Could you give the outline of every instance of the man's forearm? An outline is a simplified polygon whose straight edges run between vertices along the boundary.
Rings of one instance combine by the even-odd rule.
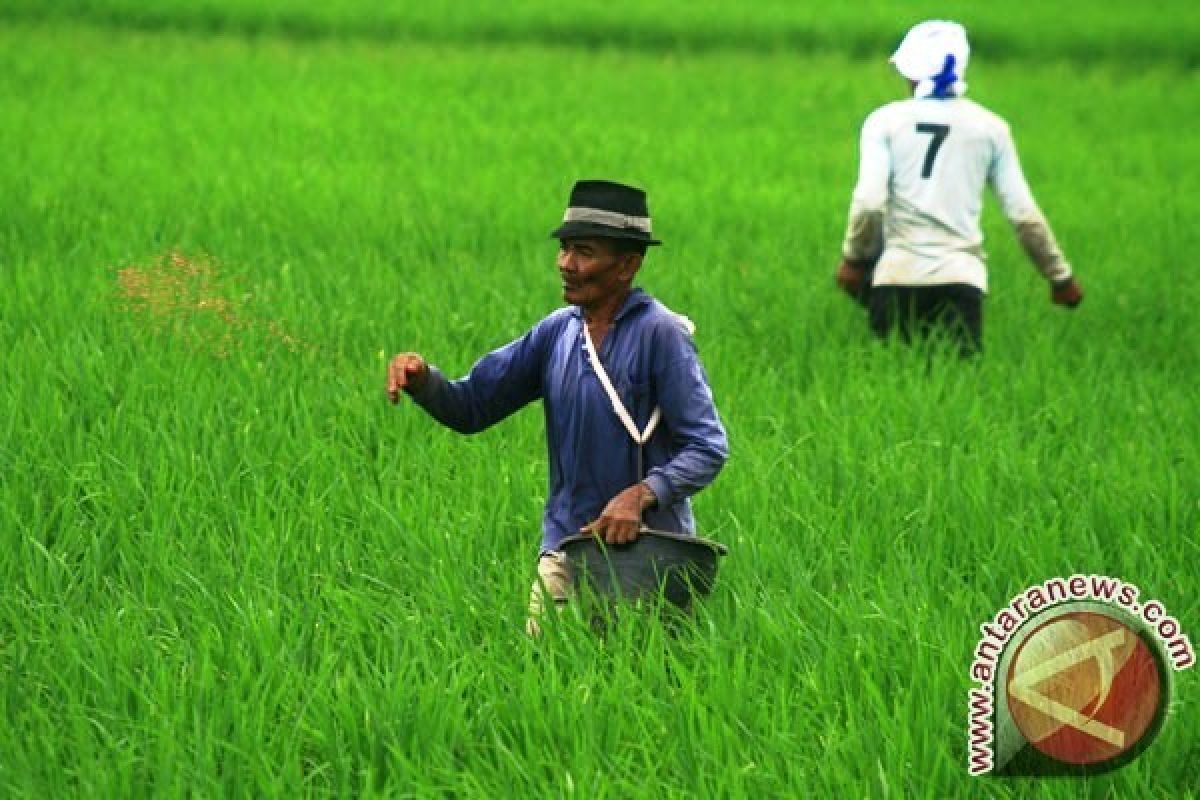
[[[462,382],[450,382],[437,367],[430,365],[427,378],[421,386],[409,392],[410,396],[415,403],[441,424],[460,433],[474,433],[486,427],[470,400],[469,394]]]
[[[1016,233],[1023,249],[1042,275],[1053,284],[1060,284],[1072,277],[1072,271],[1061,250],[1045,218],[1040,215],[1013,223]]]
[[[843,258],[855,266],[865,268],[874,264],[881,255],[883,248],[883,239],[884,215],[882,211],[868,211],[852,209],[848,221],[842,249]]]
[[[694,446],[683,449],[668,463],[660,467],[652,468],[643,482],[651,489],[660,508],[673,505],[698,492],[714,480],[724,465],[727,458],[727,451],[723,439],[719,446]]]

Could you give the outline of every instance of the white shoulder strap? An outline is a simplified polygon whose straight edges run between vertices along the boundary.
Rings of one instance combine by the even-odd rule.
[[[646,427],[643,431],[639,431],[633,419],[621,401],[595,349],[586,321],[581,320],[585,341],[586,350],[591,360],[594,370],[609,398],[614,411],[634,441],[640,445],[645,443],[653,433],[661,418],[661,408],[656,406],[649,419]]]

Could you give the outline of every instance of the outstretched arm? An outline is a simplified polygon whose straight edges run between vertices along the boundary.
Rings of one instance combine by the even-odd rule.
[[[523,337],[480,358],[464,378],[454,381],[447,380],[440,370],[427,364],[422,357],[414,353],[400,353],[389,363],[388,394],[393,403],[397,403],[402,391],[410,395],[415,402],[443,425],[463,433],[478,432],[501,420],[540,396],[542,357],[537,327]]]

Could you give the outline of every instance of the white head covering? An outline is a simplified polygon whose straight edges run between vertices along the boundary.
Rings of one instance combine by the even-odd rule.
[[[917,83],[914,93],[914,97],[929,97],[962,96],[968,87],[963,80],[970,53],[965,27],[955,22],[942,20],[928,20],[912,27],[889,60],[904,77]]]

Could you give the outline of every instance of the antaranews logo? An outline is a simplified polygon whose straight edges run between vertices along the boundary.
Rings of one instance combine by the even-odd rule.
[[[975,684],[968,696],[968,772],[973,775],[1055,775],[1092,774],[1119,768],[1139,756],[1152,742],[1164,722],[1170,694],[1172,672],[1187,669],[1195,663],[1194,649],[1178,623],[1159,601],[1139,602],[1140,589],[1115,577],[1074,575],[1068,578],[1053,578],[1022,591],[980,628],[982,636],[974,652],[970,675]]]

